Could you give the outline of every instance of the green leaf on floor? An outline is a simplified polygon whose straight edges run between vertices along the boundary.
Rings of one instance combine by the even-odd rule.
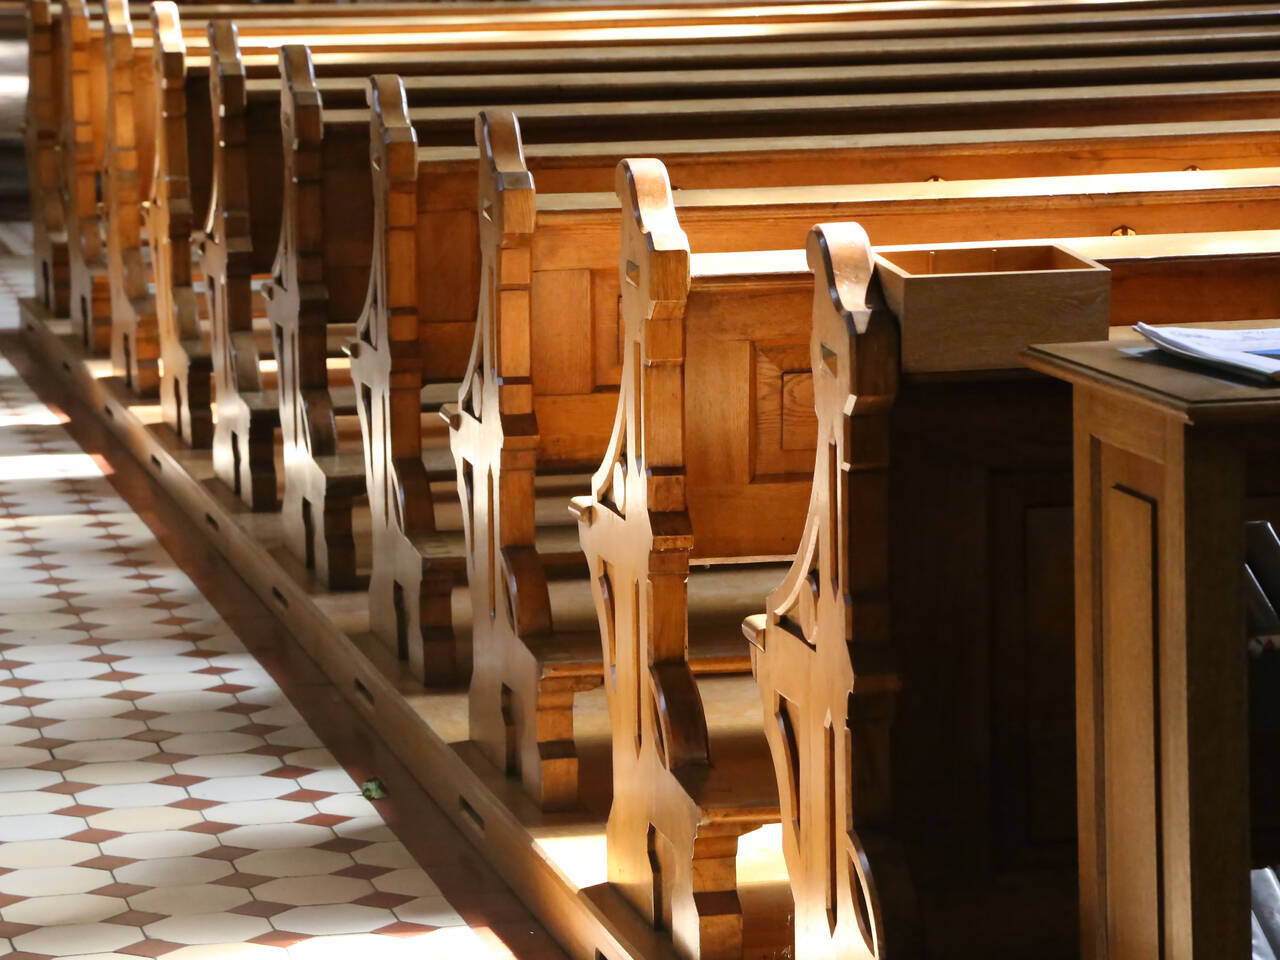
[[[378,778],[372,778],[365,781],[362,786],[362,794],[367,799],[373,800],[386,798],[388,795],[385,787],[382,781]]]

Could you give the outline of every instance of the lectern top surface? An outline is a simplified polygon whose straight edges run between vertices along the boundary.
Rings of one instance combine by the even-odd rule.
[[[1029,346],[1022,360],[1033,369],[1080,386],[1138,396],[1154,404],[1184,414],[1189,421],[1280,419],[1280,385],[1272,386],[1170,356],[1150,346],[1135,334],[1130,337],[1126,328],[1118,328],[1109,341]],[[1280,327],[1280,318],[1274,320],[1203,324],[1207,327]]]

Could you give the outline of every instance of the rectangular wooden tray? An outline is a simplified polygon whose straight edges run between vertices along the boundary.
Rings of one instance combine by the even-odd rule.
[[[1111,275],[1107,268],[1060,245],[1030,244],[1006,246],[923,247],[899,249],[876,256],[877,272],[887,304],[898,317],[901,329],[901,362],[904,373],[935,373],[1018,368],[1020,352],[1030,344],[1107,340]]]

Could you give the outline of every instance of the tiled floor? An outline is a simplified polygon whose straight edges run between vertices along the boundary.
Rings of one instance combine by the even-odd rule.
[[[62,415],[39,401],[8,361],[0,359],[0,954],[12,959],[165,957],[171,960],[312,960],[342,958],[557,956],[558,951],[424,799],[415,802],[402,774],[387,777],[419,808],[383,807],[416,829],[415,850],[458,890],[462,917],[311,728],[261,662],[306,679],[287,689],[331,716],[336,698],[296,650],[282,647],[268,617],[242,606],[235,582],[206,592],[232,616],[221,615],[112,484],[111,465],[84,452],[61,424]],[[0,263],[0,313],[7,326],[20,276]],[[360,735],[355,720],[334,724],[338,736]],[[520,935],[507,944],[492,932],[505,924]]]

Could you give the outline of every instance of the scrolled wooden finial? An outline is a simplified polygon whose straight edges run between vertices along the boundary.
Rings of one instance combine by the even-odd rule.
[[[535,191],[533,178],[525,163],[518,121],[512,111],[504,109],[479,111],[475,121],[475,139],[481,155],[478,191],[480,225],[482,230],[495,226],[503,243],[519,235],[527,235],[533,231],[535,212]]]

